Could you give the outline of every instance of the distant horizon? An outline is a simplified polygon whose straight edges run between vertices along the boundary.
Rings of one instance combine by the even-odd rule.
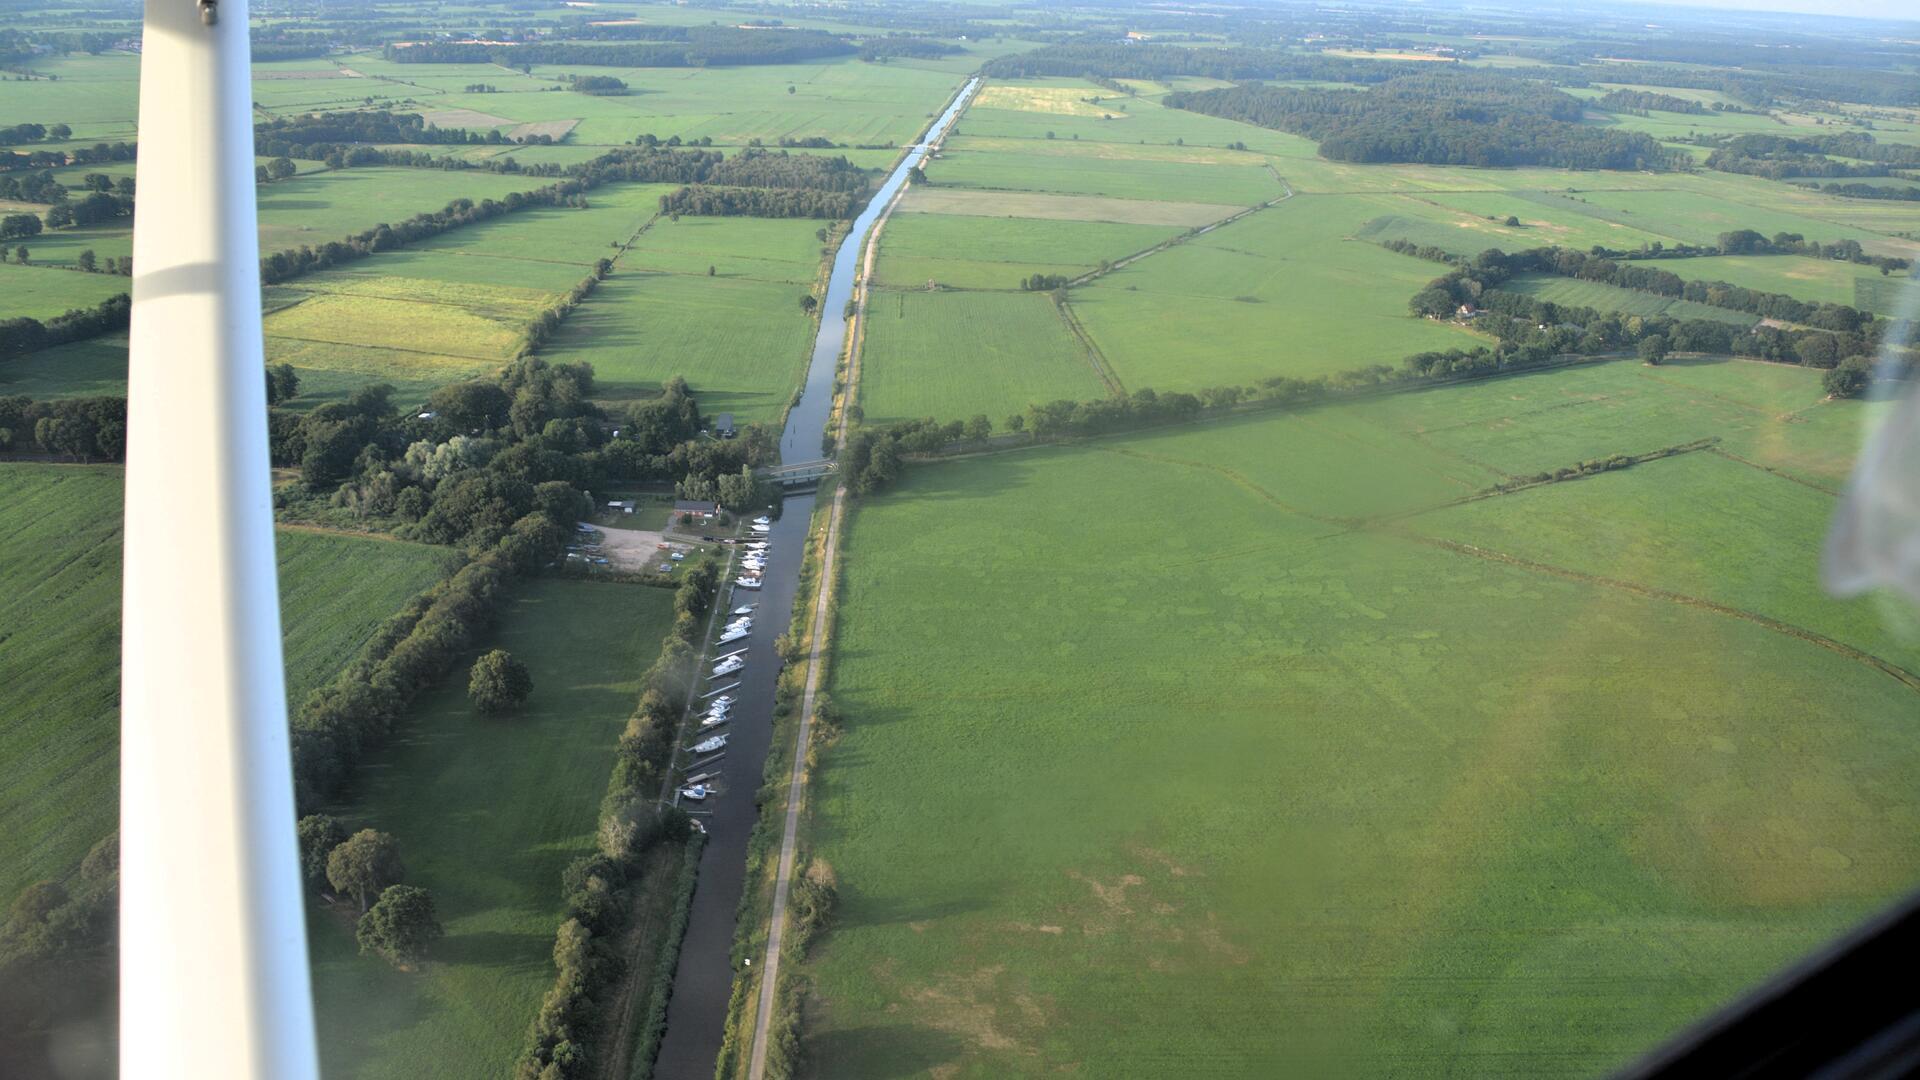
[[[1788,14],[1819,15],[1901,21],[1911,23],[1920,31],[1920,17],[1914,13],[1912,0],[1642,0],[1646,4],[1663,7],[1696,8]]]

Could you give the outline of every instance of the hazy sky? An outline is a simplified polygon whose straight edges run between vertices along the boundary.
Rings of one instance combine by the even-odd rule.
[[[1819,14],[1920,20],[1920,11],[1913,0],[1645,0],[1652,3],[1697,7],[1726,8],[1762,11],[1800,12]],[[1916,36],[1920,36],[1920,23],[1916,23]]]

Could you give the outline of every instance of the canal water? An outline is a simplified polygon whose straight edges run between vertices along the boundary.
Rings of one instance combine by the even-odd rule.
[[[800,563],[815,502],[813,493],[787,497],[770,535],[771,552],[761,590],[734,590],[730,579],[721,596],[732,594],[728,610],[749,603],[757,605],[744,669],[737,674],[732,721],[719,729],[730,735],[725,754],[714,767],[720,769],[720,793],[698,804],[682,801],[683,807],[697,812],[708,833],[690,919],[679,958],[663,1041],[654,1074],[663,1080],[711,1080],[723,1036],[734,971],[730,960],[737,910],[744,886],[746,848],[758,815],[754,805],[771,739],[772,706],[779,665],[773,642],[790,625]],[[973,78],[890,174],[852,226],[834,256],[818,332],[800,400],[790,409],[780,445],[782,463],[820,459],[836,369],[849,330],[846,315],[865,237],[916,165],[953,123],[979,81]],[[728,677],[708,684],[718,689],[736,680]]]

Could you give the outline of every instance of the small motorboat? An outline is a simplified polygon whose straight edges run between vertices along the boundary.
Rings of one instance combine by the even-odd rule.
[[[752,524],[759,525],[769,525],[771,521],[771,517],[764,515],[754,518]]]
[[[720,713],[716,714],[710,714],[700,719],[700,728],[705,729],[727,723],[730,719],[729,715],[725,713]]]
[[[734,704],[736,699],[731,695],[725,695],[723,694],[709,701],[709,708],[729,708]]]
[[[694,754],[709,754],[724,748],[728,740],[728,736],[724,734],[718,734],[695,744],[692,748]]]
[[[742,616],[749,615],[756,609],[757,605],[753,604],[746,604],[738,607],[731,613],[736,616]]]
[[[761,580],[757,577],[743,577],[736,579],[736,587],[752,590],[756,590],[761,588]]]
[[[718,638],[718,643],[722,645],[745,639],[750,636],[751,632],[750,628],[730,628]]]
[[[681,797],[693,801],[704,801],[709,795],[714,793],[714,789],[704,784],[696,784],[681,789],[680,793]]]
[[[712,678],[719,678],[741,670],[745,665],[745,661],[737,655],[728,658],[717,665],[712,669]]]

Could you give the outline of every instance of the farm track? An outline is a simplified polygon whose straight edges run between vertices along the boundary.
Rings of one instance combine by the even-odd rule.
[[[1198,227],[1136,252],[1068,281],[1065,288],[1069,289],[1084,285],[1139,261],[1239,221],[1259,211],[1271,208],[1294,197],[1296,193],[1270,163],[1267,167],[1285,190],[1285,194],[1275,199],[1248,207],[1218,220]]]
[[[1123,397],[1127,394],[1124,386],[1113,372],[1104,355],[1072,310],[1068,299],[1063,296],[1054,302],[1055,310],[1070,333],[1085,351],[1087,362],[1111,395],[1115,397]]]
[[[1549,486],[1595,477],[1618,469],[1590,472],[1577,472],[1572,475],[1500,487],[1485,488],[1451,500],[1399,512],[1368,520],[1365,525],[1371,526],[1400,521],[1451,508]],[[1721,437],[1712,436],[1633,455],[1627,455],[1629,467],[1691,453],[1715,450]]]

